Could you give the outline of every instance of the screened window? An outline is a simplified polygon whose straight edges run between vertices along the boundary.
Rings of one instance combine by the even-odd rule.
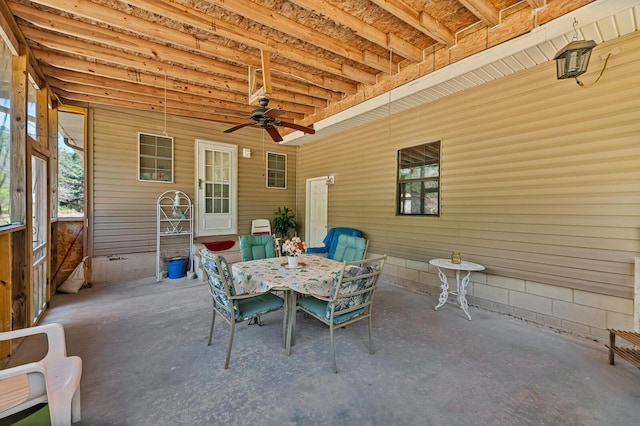
[[[11,223],[10,213],[11,201],[10,191],[11,165],[11,149],[10,126],[11,121],[10,108],[11,91],[12,83],[12,55],[6,44],[2,38],[0,38],[0,227]]]
[[[139,180],[144,181],[169,182],[173,182],[173,138],[171,137],[142,133],[138,133],[139,159]]]
[[[36,116],[37,110],[37,95],[38,89],[31,79],[30,77],[29,80],[28,88],[27,107],[28,118],[27,125],[27,135],[37,141],[37,120]]]
[[[84,114],[74,112],[58,111],[58,202],[57,209],[59,217],[82,217],[84,213],[84,160],[85,118]]]
[[[397,211],[398,215],[415,215],[440,216],[440,141],[402,149],[398,151],[398,190]]]
[[[267,169],[266,173],[267,179],[267,188],[273,188],[286,189],[287,169],[287,155],[271,152],[267,152]]]

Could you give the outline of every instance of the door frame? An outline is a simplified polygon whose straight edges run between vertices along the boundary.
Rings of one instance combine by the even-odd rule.
[[[231,144],[197,138],[195,139],[196,161],[195,192],[196,195],[194,205],[196,206],[195,215],[195,237],[204,236],[227,235],[237,234],[238,224],[238,146]],[[201,154],[206,149],[211,149],[215,150],[216,146],[220,151],[230,153],[231,160],[230,165],[231,169],[230,174],[231,183],[230,188],[230,214],[231,226],[223,231],[208,231],[204,230],[202,224],[204,208],[205,208],[204,195],[205,188],[203,184],[205,183],[204,174],[204,159]]]

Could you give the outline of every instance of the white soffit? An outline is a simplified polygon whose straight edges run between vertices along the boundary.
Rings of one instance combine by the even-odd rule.
[[[450,95],[552,60],[558,50],[570,42],[574,34],[573,27],[574,17],[578,22],[578,32],[581,39],[594,41],[598,44],[637,31],[640,21],[640,0],[598,0],[575,11],[534,29],[526,34],[466,58],[398,87],[387,93],[377,96],[348,109],[314,123],[316,135],[308,135],[301,132],[295,132],[284,136],[283,144],[300,145],[325,138],[337,133],[342,132],[439,99]]]

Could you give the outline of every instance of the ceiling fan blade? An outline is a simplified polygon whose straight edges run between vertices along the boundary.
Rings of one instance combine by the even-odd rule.
[[[253,122],[248,122],[237,125],[230,128],[226,130],[224,130],[224,133],[230,133],[235,131],[241,128],[248,126],[257,124],[258,123],[251,121]]]
[[[285,111],[275,108],[274,108],[266,110],[263,114],[264,116],[272,118],[275,118],[281,115],[285,114]]]
[[[315,130],[313,128],[300,125],[293,123],[292,123],[280,121],[276,123],[273,123],[284,127],[286,127],[301,131],[305,133],[311,134],[315,134]]]
[[[275,142],[279,142],[283,141],[283,139],[281,135],[280,135],[275,127],[271,126],[268,126],[264,128],[266,129],[266,130],[269,134],[273,140]]]

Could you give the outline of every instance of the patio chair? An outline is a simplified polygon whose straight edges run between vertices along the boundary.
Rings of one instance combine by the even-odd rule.
[[[329,258],[333,259],[340,235],[348,235],[353,236],[362,237],[362,232],[358,229],[342,227],[336,227],[330,229],[324,239],[322,247],[311,247],[306,250],[307,253],[317,254],[324,255]]]
[[[333,358],[333,371],[337,374],[337,369],[334,338],[334,329],[342,327],[364,319],[368,319],[369,347],[369,352],[373,354],[373,348],[371,330],[372,321],[371,317],[373,298],[379,276],[386,260],[386,255],[379,257],[352,262],[344,262],[342,269],[336,277],[329,297],[309,296],[298,300],[298,309],[314,317],[329,326],[331,347]]]
[[[346,261],[350,262],[364,259],[368,246],[368,240],[360,237],[346,235],[342,234],[339,237],[333,259],[339,261]]]
[[[212,318],[208,344],[210,346],[212,342],[216,313],[220,314],[223,319],[230,325],[231,329],[225,364],[225,369],[229,368],[230,357],[235,331],[236,323],[251,319],[266,313],[282,309],[284,304],[284,300],[269,292],[258,294],[248,294],[236,295],[232,276],[228,265],[224,257],[203,249],[200,254],[203,268],[207,273],[209,288],[213,303]]]
[[[251,234],[271,235],[271,228],[270,221],[266,219],[254,219],[256,220],[252,220],[252,223]]]
[[[82,360],[77,356],[67,356],[64,330],[62,324],[54,323],[23,329],[0,333],[0,341],[15,339],[40,334],[46,334],[48,347],[47,353],[42,360],[0,370],[0,419],[10,416],[14,419],[20,413],[40,404],[47,404],[51,425],[58,426],[63,426],[80,421],[81,417],[80,394],[80,382],[82,370]]]
[[[267,258],[276,257],[275,239],[270,235],[242,235],[240,238],[240,249],[242,261],[247,261]]]

